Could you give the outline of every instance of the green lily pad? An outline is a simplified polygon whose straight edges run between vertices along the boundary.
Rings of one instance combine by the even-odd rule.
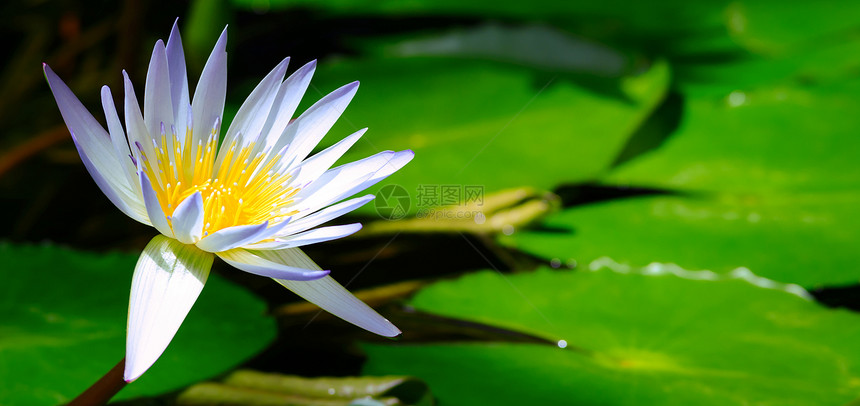
[[[735,192],[759,194],[776,191],[801,192],[860,190],[860,165],[856,164],[860,143],[857,131],[860,126],[860,117],[854,113],[860,110],[860,99],[857,95],[857,87],[843,83],[838,87],[779,87],[732,93],[723,98],[695,97],[686,99],[681,127],[658,150],[633,160],[620,167],[604,180],[609,183],[685,190]]]
[[[283,10],[293,8],[312,8],[323,13],[335,15],[366,15],[403,16],[446,15],[533,21],[537,20],[550,21],[556,25],[582,31],[608,39],[618,39],[641,43],[642,41],[672,43],[702,43],[703,39],[730,38],[746,48],[759,53],[777,53],[796,46],[815,46],[857,27],[860,8],[856,2],[849,0],[833,0],[797,3],[785,8],[785,3],[773,0],[708,0],[695,2],[673,1],[649,2],[631,2],[626,0],[512,2],[436,0],[399,1],[287,0],[230,0],[236,7],[256,10]]]
[[[355,99],[330,133],[328,144],[366,125],[371,130],[347,154],[343,161],[351,161],[385,149],[414,149],[416,158],[387,182],[401,185],[413,197],[412,214],[422,206],[417,192],[421,185],[479,186],[486,193],[523,185],[549,189],[560,183],[594,179],[603,174],[630,136],[661,100],[670,79],[667,64],[658,63],[641,76],[620,78],[622,96],[613,98],[589,91],[560,77],[544,77],[527,68],[495,62],[441,58],[407,58],[332,62],[320,65],[314,83],[323,93],[351,80],[360,79],[363,84]],[[431,206],[447,204],[436,200]],[[368,204],[362,210],[369,211],[374,208]]]
[[[436,1],[428,0],[420,0],[407,3],[398,0],[376,1],[354,1],[332,0],[321,1],[299,0],[232,0],[233,5],[244,8],[280,10],[295,7],[310,6],[333,13],[367,13],[413,15],[425,15],[429,13],[443,13],[456,15],[511,16],[532,19],[538,18],[573,19],[579,14],[604,15],[618,15],[654,27],[661,27],[655,19],[661,11],[676,9],[675,13],[664,16],[666,20],[677,21],[683,24],[682,16],[691,17],[695,14],[701,15],[703,11],[711,12],[719,9],[721,5],[726,4],[726,0],[712,0],[692,4],[679,1],[664,2],[647,5],[639,3],[629,3],[622,0],[613,0],[601,2],[584,2],[542,1],[530,4],[514,2],[497,3],[487,0],[460,2],[453,0]],[[680,3],[688,7],[677,7]]]
[[[0,306],[0,379],[0,404],[54,405],[70,401],[102,376],[124,356],[129,289],[137,255],[115,253],[99,254],[80,252],[55,246],[25,246],[2,243],[0,249],[3,282]],[[149,371],[118,394],[117,399],[160,394],[221,373],[263,349],[275,336],[274,322],[266,316],[264,303],[242,289],[213,276],[167,350]]]
[[[408,38],[398,41],[393,41],[387,37],[361,42],[381,42],[379,45],[368,47],[371,52],[393,57],[435,56],[473,58],[512,63],[555,72],[575,72],[606,77],[618,77],[629,73],[632,64],[627,55],[609,47],[568,33],[543,24],[526,24],[519,26],[511,26],[491,22],[471,28],[463,29],[455,29],[445,32],[420,35],[415,38]]]
[[[606,257],[627,266],[642,267],[654,262],[677,264],[686,269],[705,269],[720,273],[727,273],[743,267],[770,279],[811,287],[854,284],[860,279],[860,254],[856,249],[860,226],[856,213],[860,198],[860,193],[830,194],[782,195],[743,195],[696,198],[677,196],[662,196],[626,199],[571,208],[548,217],[540,229],[519,231],[509,236],[499,236],[501,243],[564,265],[573,264],[586,268],[595,260]]]
[[[701,198],[677,197],[641,199],[570,209],[546,224],[573,230],[573,234],[526,232],[506,240],[509,244],[551,259],[566,253],[583,263],[605,255],[634,266],[643,266],[653,261],[678,263],[682,266],[724,272],[743,265],[764,276],[809,287],[852,284],[860,278],[860,272],[853,266],[858,260],[855,247],[859,236],[855,212],[860,196],[860,166],[855,164],[860,142],[855,132],[860,124],[854,113],[860,106],[855,81],[832,86],[781,86],[729,93],[726,98],[688,97],[681,126],[659,149],[626,162],[603,180],[607,183],[690,191]]]
[[[426,384],[414,378],[395,376],[365,377],[326,377],[310,378],[246,370],[240,370],[230,374],[220,382],[205,382],[194,385],[180,393],[175,404],[183,405],[260,406],[281,405],[304,406],[343,406],[369,403],[375,405],[405,405],[428,406],[433,404],[433,398]]]
[[[676,41],[686,40],[682,33],[708,35],[725,28],[725,13],[729,0],[707,0],[696,2],[670,1],[654,2],[632,2],[624,0],[590,1],[495,2],[490,0],[463,1],[449,0],[420,0],[407,2],[396,0],[372,1],[314,0],[231,0],[232,4],[240,8],[255,10],[287,10],[291,8],[310,8],[324,15],[345,16],[367,15],[380,16],[392,16],[404,18],[427,16],[454,16],[511,21],[548,21],[557,26],[610,38],[621,37],[641,42],[643,38],[669,38]]]
[[[845,35],[860,26],[860,4],[850,0],[832,0],[800,3],[792,7],[784,7],[785,3],[775,0],[748,0],[729,3],[725,11],[726,25],[735,39],[749,49],[767,53],[775,53],[798,47],[814,48],[833,40],[834,36]]]
[[[736,91],[741,92],[764,88],[773,88],[777,86],[796,86],[803,83],[810,84],[822,83],[839,86],[844,85],[845,81],[853,77],[860,68],[860,40],[852,37],[834,39],[810,48],[804,47],[793,49],[777,55],[756,55],[741,54],[737,59],[721,62],[690,62],[680,65],[675,65],[676,81],[686,96],[708,96],[720,98],[725,97]]]
[[[650,404],[673,405],[741,405],[752,404],[841,405],[855,398],[860,388],[860,351],[856,345],[860,316],[847,311],[828,309],[788,291],[781,285],[763,289],[745,279],[711,278],[699,273],[679,272],[683,277],[661,273],[574,272],[545,270],[509,276],[487,271],[436,284],[421,291],[410,303],[418,310],[521,331],[560,343],[556,345],[500,343],[460,343],[396,345],[364,345],[369,357],[364,373],[402,373],[425,379],[441,403],[454,405],[591,404],[610,405]]]

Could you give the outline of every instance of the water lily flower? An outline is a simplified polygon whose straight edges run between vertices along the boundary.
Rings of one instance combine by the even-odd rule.
[[[413,151],[387,151],[336,167],[331,167],[366,131],[362,129],[310,157],[311,152],[336,121],[356,93],[358,81],[331,92],[293,120],[293,116],[315,70],[315,62],[307,63],[284,80],[289,57],[277,65],[248,96],[224,135],[221,130],[226,90],[226,28],[219,38],[203,70],[192,99],[190,93],[180,35],[175,23],[166,45],[160,39],[154,46],[146,78],[142,113],[129,76],[124,72],[124,129],[108,86],[102,87],[101,95],[108,131],[101,126],[51,68],[44,64],[44,73],[84,165],[101,190],[116,207],[134,220],[152,226],[160,233],[144,248],[134,271],[130,297],[124,379],[129,382],[141,376],[165,350],[203,288],[215,256],[243,271],[268,277],[340,318],[377,334],[396,337],[400,332],[394,325],[352,295],[297,247],[340,238],[360,230],[361,224],[316,227],[368,203],[373,194],[345,200],[390,175],[412,160]]]

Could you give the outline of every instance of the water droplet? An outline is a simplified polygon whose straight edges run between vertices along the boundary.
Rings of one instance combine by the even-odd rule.
[[[505,235],[511,235],[513,234],[515,230],[513,226],[508,224],[503,226],[502,231]]]
[[[484,212],[478,212],[474,217],[474,222],[477,224],[484,224],[486,220],[486,216],[482,213]]]
[[[727,100],[729,106],[733,107],[737,107],[743,105],[746,101],[746,96],[744,92],[738,91],[737,90],[730,93]]]
[[[553,268],[558,268],[561,266],[561,262],[560,259],[557,258],[553,258],[550,262],[550,266]]]
[[[557,346],[562,349],[567,347],[567,343],[566,340],[560,340],[557,342]]]

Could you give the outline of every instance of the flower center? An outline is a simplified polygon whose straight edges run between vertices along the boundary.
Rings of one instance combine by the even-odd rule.
[[[153,146],[148,151],[138,144],[142,159],[142,168],[149,177],[160,204],[169,221],[178,204],[196,192],[201,192],[204,208],[204,236],[227,227],[242,225],[254,225],[269,221],[271,226],[298,212],[290,209],[292,198],[300,189],[289,186],[291,175],[278,173],[275,169],[282,157],[264,152],[254,153],[255,143],[240,147],[233,140],[216,169],[217,142],[219,141],[214,127],[205,143],[201,140],[193,146],[190,130],[186,134],[184,146],[175,134],[168,138],[163,128],[160,145],[153,140]]]

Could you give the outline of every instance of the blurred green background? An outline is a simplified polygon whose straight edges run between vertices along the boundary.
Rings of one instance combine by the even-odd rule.
[[[340,222],[360,220],[366,228],[347,239],[306,247],[311,257],[405,332],[398,340],[383,340],[324,313],[268,280],[248,275],[216,261],[214,276],[168,350],[145,376],[119,393],[119,404],[492,405],[837,405],[860,404],[860,218],[860,2],[844,0],[788,3],[770,0],[510,2],[429,0],[348,1],[228,0],[183,2],[18,0],[0,4],[3,59],[0,72],[0,225],[0,405],[62,405],[90,385],[123,356],[128,289],[137,254],[156,231],[126,218],[100,193],[79,159],[42,75],[40,62],[48,62],[102,123],[99,87],[107,83],[121,98],[121,68],[142,88],[152,45],[179,19],[192,87],[219,32],[229,24],[227,122],[260,79],[282,58],[291,55],[290,72],[316,58],[320,64],[300,110],[346,82],[362,81],[358,95],[319,148],[366,126],[371,129],[342,161],[352,161],[382,150],[414,149],[417,158],[373,190],[378,199]]]

